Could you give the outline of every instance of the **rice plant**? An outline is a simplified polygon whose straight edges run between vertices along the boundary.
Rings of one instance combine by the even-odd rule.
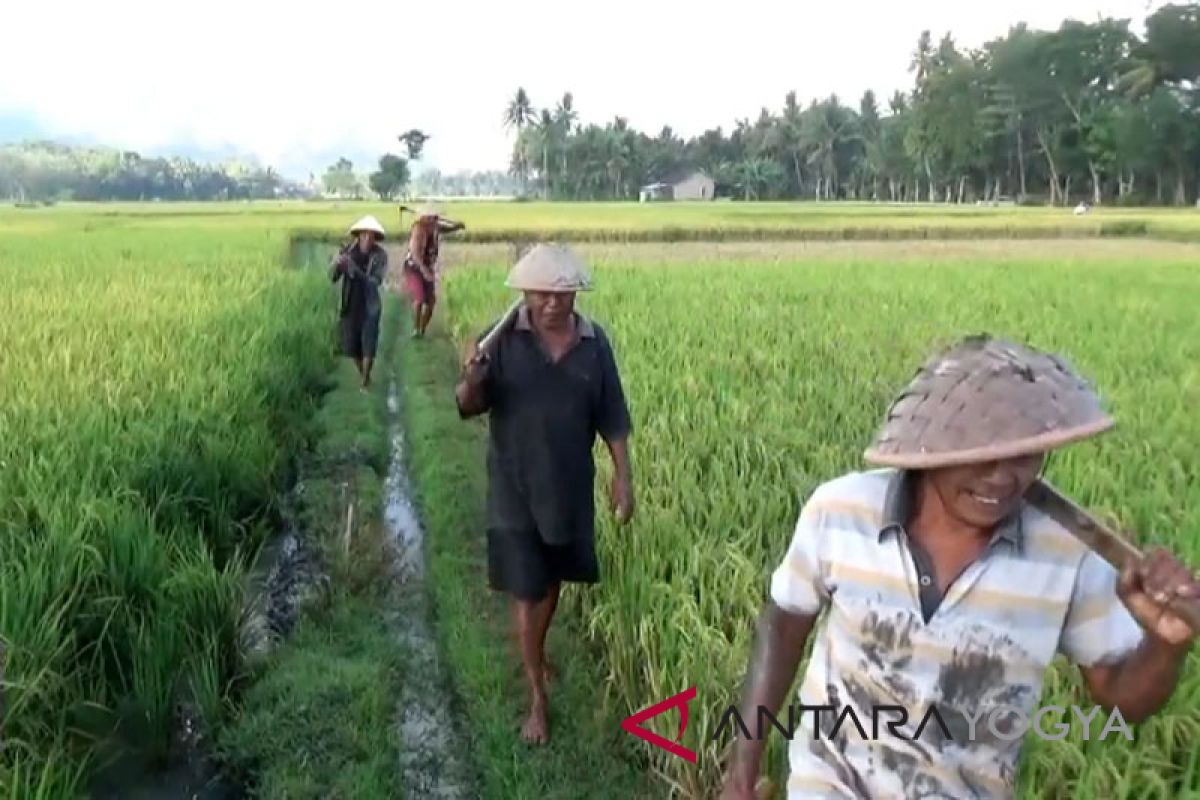
[[[329,366],[331,301],[319,276],[282,269],[283,234],[251,230],[214,236],[180,226],[131,232],[118,220],[92,219],[84,226],[66,214],[39,218],[19,227],[7,216],[0,254],[0,290],[7,306],[0,323],[0,618],[0,638],[6,650],[0,781],[7,797],[72,796],[81,786],[98,743],[112,737],[152,758],[166,755],[177,700],[191,693],[209,718],[219,710],[223,688],[237,670],[237,622],[242,606],[244,564],[273,525],[275,499],[301,435],[314,382]]]
[[[755,620],[802,503],[818,483],[864,465],[861,456],[891,399],[927,355],[964,335],[985,330],[1060,352],[1094,380],[1119,424],[1115,432],[1054,454],[1049,477],[1100,514],[1112,514],[1146,541],[1163,541],[1183,559],[1200,565],[1200,499],[1198,391],[1200,387],[1200,279],[1193,251],[1148,249],[1115,257],[1087,244],[1049,259],[1028,247],[1009,254],[1003,245],[986,245],[958,254],[915,248],[894,259],[850,245],[815,252],[811,258],[746,261],[678,258],[673,245],[639,246],[636,259],[615,248],[590,248],[597,291],[580,296],[580,308],[603,324],[613,340],[634,417],[633,464],[640,511],[630,528],[618,528],[602,512],[598,539],[604,582],[593,590],[565,595],[564,607],[581,616],[600,648],[612,691],[628,714],[695,684],[698,691],[683,744],[699,753],[697,766],[646,747],[659,773],[691,797],[713,796],[727,739],[712,741],[721,710],[737,700]],[[1083,741],[1078,731],[1060,741],[1032,741],[1022,766],[1022,797],[1169,797],[1200,789],[1195,742],[1200,730],[1200,676],[1193,658],[1172,705],[1137,730],[1135,740]],[[505,264],[493,251],[484,262],[449,274],[444,296],[454,335],[464,343],[506,307]],[[1047,676],[1045,703],[1088,706],[1074,672],[1056,664]],[[774,777],[783,777],[783,741],[774,737],[768,766]],[[655,729],[673,739],[679,720],[669,714]],[[598,448],[602,491],[609,464]]]

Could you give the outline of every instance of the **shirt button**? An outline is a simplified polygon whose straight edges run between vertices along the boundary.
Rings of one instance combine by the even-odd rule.
[[[927,587],[931,584],[931,580],[930,576],[926,575],[922,575],[920,578],[921,585]]]

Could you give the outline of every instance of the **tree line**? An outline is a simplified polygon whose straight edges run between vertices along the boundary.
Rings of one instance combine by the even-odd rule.
[[[667,126],[655,135],[635,130],[620,116],[605,124],[580,124],[573,95],[567,92],[554,106],[537,108],[522,88],[507,103],[503,121],[516,134],[509,168],[527,192],[549,199],[579,200],[634,199],[640,187],[688,169],[702,169],[716,181],[718,194],[748,199],[790,199],[966,202],[1010,200],[1035,203],[1187,204],[1196,199],[1200,166],[1200,3],[1166,5],[1147,17],[1144,37],[1132,32],[1129,19],[1065,20],[1057,30],[1036,30],[1022,23],[977,49],[962,49],[949,32],[936,42],[928,30],[919,36],[910,65],[914,85],[882,102],[868,89],[854,107],[833,96],[801,106],[792,91],[778,110],[762,109],[757,120],[741,119],[728,134],[719,127],[685,140]]]
[[[0,147],[0,196],[16,202],[138,200],[191,201],[254,199],[301,196],[303,188],[285,180],[272,169],[234,162],[221,165],[202,164],[186,158],[143,157],[136,152],[102,148],[77,147],[48,141],[35,141]]]

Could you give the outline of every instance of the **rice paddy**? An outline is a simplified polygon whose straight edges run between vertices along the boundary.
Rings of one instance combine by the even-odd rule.
[[[1197,471],[1200,336],[1198,251],[1193,247],[1148,243],[971,243],[929,244],[581,246],[594,269],[597,291],[581,297],[581,308],[601,322],[614,342],[635,421],[633,452],[640,511],[631,529],[620,529],[604,516],[598,539],[606,580],[591,592],[570,594],[569,612],[579,615],[598,644],[621,708],[628,714],[694,685],[699,693],[683,743],[700,754],[696,766],[647,747],[659,770],[693,797],[710,796],[720,777],[721,741],[712,741],[720,713],[736,699],[769,575],[783,556],[801,503],[819,483],[863,466],[861,455],[893,396],[930,352],[966,334],[987,330],[1062,353],[1097,384],[1119,427],[1103,438],[1056,453],[1048,469],[1051,479],[1085,503],[1192,563],[1200,562],[1200,475]],[[1195,758],[1200,680],[1193,660],[1171,707],[1139,729],[1136,742],[1082,741],[1079,729],[1063,741],[1030,741],[1022,774],[1023,797],[1174,797],[1200,786]],[[467,257],[446,282],[447,312],[459,340],[484,327],[507,302],[504,262],[486,251]],[[1088,706],[1071,670],[1055,668],[1042,702]],[[771,770],[781,779],[783,741],[775,737]],[[658,732],[673,738],[677,720],[669,713]]]
[[[114,732],[155,759],[166,755],[177,698],[186,697],[205,714],[219,716],[238,663],[238,622],[242,612],[244,560],[271,529],[275,492],[283,483],[305,419],[307,397],[327,366],[329,308],[310,277],[279,269],[278,249],[244,234],[214,248],[208,237],[183,229],[155,234],[63,227],[50,236],[5,233],[0,248],[0,290],[3,294],[0,425],[0,633],[6,648],[1,784],[9,797],[71,797],[78,789],[76,777],[98,754],[91,740]]]
[[[581,235],[598,286],[580,305],[605,327],[614,342],[634,417],[633,458],[639,510],[632,527],[619,529],[601,513],[599,539],[604,582],[587,593],[567,592],[563,607],[595,652],[619,718],[694,684],[699,689],[683,744],[700,754],[694,766],[645,746],[665,797],[672,782],[692,797],[709,796],[719,777],[723,742],[711,742],[720,711],[736,699],[756,617],[804,497],[819,483],[856,467],[888,401],[931,349],[982,329],[1063,353],[1096,384],[1118,421],[1117,430],[1054,456],[1048,475],[1078,500],[1200,565],[1200,522],[1200,246],[1165,241],[1085,238],[1133,224],[1165,237],[1200,237],[1200,216],[1186,211],[1102,211],[1074,219],[1067,210],[780,204],[458,204],[446,207],[478,239]],[[333,300],[323,273],[282,269],[297,229],[335,238],[362,213],[376,213],[391,231],[398,223],[395,207],[295,203],[252,205],[125,205],[0,211],[0,338],[0,636],[6,648],[0,794],[11,797],[77,797],[108,733],[161,757],[179,696],[220,718],[240,665],[238,637],[246,556],[267,536],[320,381],[332,365]],[[1137,741],[1030,741],[1021,773],[1022,797],[1176,797],[1200,790],[1200,677],[1194,656],[1170,707],[1137,730]],[[508,246],[451,244],[438,322],[462,342],[505,309]],[[674,238],[837,238],[846,231],[903,231],[913,238],[954,229],[959,239],[933,242],[692,241],[628,244],[631,234]],[[1055,667],[1042,702],[1085,704],[1072,671]],[[1052,231],[1052,242],[965,239],[991,231],[998,237]],[[775,740],[768,768],[777,780],[784,776],[782,741]]]

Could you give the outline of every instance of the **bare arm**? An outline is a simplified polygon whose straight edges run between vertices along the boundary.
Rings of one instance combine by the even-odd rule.
[[[1116,595],[1143,630],[1142,642],[1129,656],[1117,663],[1102,663],[1080,669],[1094,702],[1108,709],[1118,708],[1125,721],[1141,722],[1158,712],[1166,703],[1177,686],[1187,656],[1197,634],[1182,615],[1175,613],[1170,606],[1175,598],[1191,599],[1200,596],[1200,585],[1192,577],[1191,571],[1164,549],[1158,548],[1138,562],[1128,566],[1119,577]]]
[[[409,255],[421,274],[428,280],[433,280],[432,265],[425,264],[425,256],[429,232],[423,225],[418,224],[413,228],[409,244]]]
[[[742,696],[740,713],[743,720],[757,720],[759,705],[775,715],[783,703],[795,678],[807,641],[816,619],[816,615],[800,615],[787,612],[769,599],[758,621],[753,652]],[[736,740],[730,767],[726,795],[733,797],[752,797],[760,770],[765,740],[752,738]]]
[[[1133,724],[1140,723],[1159,711],[1167,702],[1177,686],[1189,649],[1188,645],[1174,645],[1152,636],[1147,636],[1142,645],[1123,661],[1115,664],[1080,668],[1091,698],[1106,710],[1119,709],[1122,719]]]
[[[464,367],[455,391],[457,405],[459,410],[460,418],[467,419],[483,414],[489,410],[490,404],[486,389],[488,364],[485,358],[475,354]]]
[[[615,479],[619,480],[632,481],[632,473],[629,455],[628,439],[624,437],[610,441],[605,440],[613,463]]]
[[[614,473],[610,490],[611,503],[618,522],[623,525],[633,517],[635,503],[627,433],[605,439],[614,467]]]

